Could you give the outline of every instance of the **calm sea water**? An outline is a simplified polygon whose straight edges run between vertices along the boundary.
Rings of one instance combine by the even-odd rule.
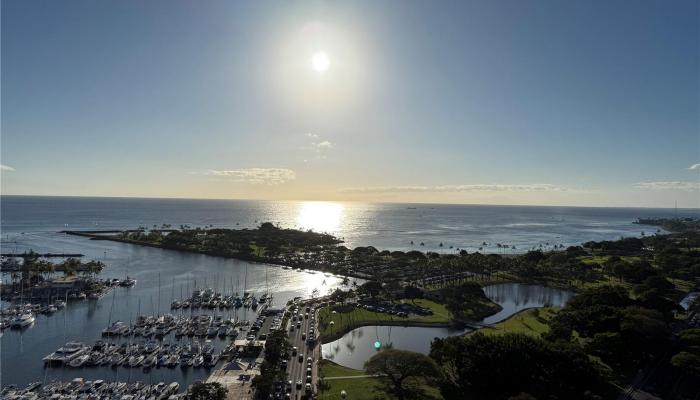
[[[348,247],[369,245],[390,250],[418,248],[424,250],[444,250],[450,246],[474,251],[487,242],[484,251],[498,252],[496,243],[515,245],[520,251],[548,243],[570,245],[590,240],[616,239],[621,236],[639,236],[643,230],[649,233],[656,231],[654,227],[635,225],[631,222],[640,217],[673,217],[674,209],[500,206],[466,205],[390,204],[271,201],[106,198],[0,196],[1,226],[4,240],[15,238],[23,232],[27,235],[50,235],[64,229],[121,229],[167,223],[176,227],[180,225],[253,228],[263,221],[271,221],[283,227],[308,229],[332,233],[344,239]],[[699,209],[678,210],[678,216],[700,217]],[[17,247],[33,244],[22,239]],[[8,242],[4,245],[13,247],[14,243]]]
[[[71,339],[93,343],[110,320],[131,320],[139,313],[162,313],[168,311],[170,302],[195,284],[230,290],[261,292],[268,290],[275,294],[275,304],[279,305],[296,296],[309,296],[314,289],[326,293],[339,285],[340,279],[245,262],[69,236],[57,232],[66,229],[123,229],[158,224],[251,228],[264,221],[271,221],[283,227],[294,227],[329,232],[343,238],[349,247],[372,245],[381,249],[411,249],[451,251],[448,246],[473,251],[487,241],[486,251],[497,251],[496,243],[515,245],[519,251],[548,244],[577,244],[589,240],[615,239],[621,236],[638,236],[642,230],[653,232],[654,228],[632,225],[637,217],[672,216],[674,210],[540,207],[473,206],[300,202],[43,197],[2,196],[0,200],[1,251],[23,251],[83,253],[89,259],[103,260],[108,266],[102,273],[103,278],[131,275],[139,281],[135,288],[129,289],[120,288],[98,301],[73,304],[50,317],[38,316],[35,325],[24,331],[6,330],[1,337],[0,382],[4,385],[77,377],[151,381],[177,380],[184,385],[206,376],[206,372],[159,369],[145,375],[138,370],[101,368],[79,369],[43,369],[41,358]],[[698,210],[679,210],[680,215],[698,216]]]

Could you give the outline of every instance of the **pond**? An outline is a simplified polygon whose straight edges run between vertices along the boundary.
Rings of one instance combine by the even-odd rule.
[[[430,344],[433,339],[462,334],[470,330],[432,327],[367,326],[354,329],[335,341],[322,345],[322,357],[344,366],[361,370],[366,360],[376,353],[375,342],[379,342],[382,348],[389,346],[398,349],[415,351],[427,354],[430,350]],[[556,289],[538,285],[509,283],[486,286],[483,291],[489,298],[503,307],[500,312],[484,319],[482,323],[489,324],[499,322],[524,309],[536,307],[551,306],[562,307],[573,296],[573,292],[561,289]]]

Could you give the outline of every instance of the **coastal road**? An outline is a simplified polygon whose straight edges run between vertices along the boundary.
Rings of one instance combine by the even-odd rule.
[[[318,361],[320,357],[320,345],[308,345],[306,340],[309,334],[309,330],[313,326],[315,330],[314,334],[317,338],[318,333],[316,312],[313,313],[309,312],[307,319],[306,305],[302,303],[298,305],[299,311],[297,320],[290,318],[289,325],[287,329],[291,346],[297,347],[297,352],[292,354],[287,370],[288,380],[292,381],[291,399],[300,399],[305,393],[305,387],[306,383],[310,383],[313,391],[315,391],[318,375]],[[312,357],[312,378],[311,382],[306,382],[307,372],[307,361],[308,357]],[[296,383],[300,379],[302,382],[301,389],[297,388]],[[301,354],[302,360],[298,360]],[[291,326],[294,326],[293,332]]]

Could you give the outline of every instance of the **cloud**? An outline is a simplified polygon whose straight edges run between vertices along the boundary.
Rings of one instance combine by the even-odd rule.
[[[359,187],[339,189],[344,193],[409,193],[428,192],[432,193],[443,192],[475,192],[486,191],[495,192],[514,191],[537,192],[545,191],[550,192],[558,192],[571,191],[571,189],[550,184],[466,184],[464,185],[450,185],[428,186],[388,186],[366,187]]]
[[[697,163],[692,165],[687,169],[690,170],[700,170],[700,163]]]
[[[15,171],[15,168],[14,168],[10,166],[0,164],[0,170],[3,171]]]
[[[700,182],[684,181],[658,181],[656,182],[641,182],[634,185],[634,187],[638,189],[653,190],[674,190],[691,191],[700,190]]]
[[[306,142],[300,149],[305,152],[315,154],[311,157],[306,157],[304,160],[305,164],[311,158],[319,160],[327,159],[326,153],[335,147],[331,141],[323,139],[317,134],[307,133],[306,136],[312,139],[310,142]]]
[[[311,143],[318,149],[328,149],[333,147],[333,145],[330,141],[326,140],[323,141],[318,143]]]
[[[284,168],[248,168],[244,169],[224,170],[209,170],[204,173],[206,175],[229,178],[235,182],[244,182],[256,184],[279,185],[296,179],[296,173],[292,170]]]

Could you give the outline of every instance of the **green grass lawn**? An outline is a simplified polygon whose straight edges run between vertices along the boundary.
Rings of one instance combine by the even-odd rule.
[[[601,265],[607,261],[611,256],[605,255],[593,255],[591,256],[580,256],[579,259],[587,264],[597,264]],[[619,256],[623,261],[630,262],[640,261],[642,258],[638,256]]]
[[[417,299],[413,300],[405,299],[401,302],[412,302],[422,307],[429,308],[433,311],[433,315],[419,316],[412,316],[408,318],[404,318],[385,313],[378,313],[359,308],[355,308],[349,312],[340,312],[332,313],[331,307],[322,308],[319,312],[319,327],[321,335],[327,335],[344,330],[349,326],[367,323],[377,323],[391,321],[395,322],[420,323],[449,323],[449,314],[444,305],[425,299]],[[334,321],[332,326],[329,321]]]
[[[508,333],[521,333],[537,337],[549,331],[548,323],[560,309],[551,307],[545,307],[526,310],[510,317],[508,319],[496,324],[492,327],[483,328],[477,331],[488,335]]]
[[[341,366],[328,360],[321,360],[319,364],[320,372],[325,378],[348,378],[346,379],[335,379],[325,380],[327,387],[324,391],[319,391],[319,400],[341,400],[340,392],[345,390],[347,394],[346,400],[372,400],[385,398],[382,392],[377,390],[380,384],[379,378],[371,377],[354,378],[366,374],[361,370],[357,370]],[[422,386],[426,393],[427,399],[438,400],[442,399],[438,389],[434,387]]]
[[[319,367],[322,372],[324,377],[337,377],[356,376],[365,375],[365,371],[345,367],[328,360],[321,360],[319,363]]]
[[[445,323],[449,321],[450,319],[449,311],[446,308],[444,304],[437,303],[430,300],[424,299],[403,299],[399,302],[405,303],[409,303],[414,304],[421,307],[430,309],[433,313],[433,315],[422,316],[413,318],[409,318],[409,320],[425,322]]]
[[[669,281],[675,285],[676,289],[684,294],[685,294],[693,290],[695,287],[694,283],[692,282],[680,279],[672,278],[668,278]]]
[[[376,398],[375,390],[379,384],[378,378],[365,377],[363,378],[336,379],[326,380],[327,389],[319,392],[319,400],[337,400],[341,399],[340,394],[342,390],[346,391],[347,395],[346,399],[353,400],[371,400]],[[357,370],[341,366],[328,360],[321,360],[319,364],[319,370],[322,376],[326,378],[333,377],[351,377],[365,375],[365,371]]]
[[[320,400],[338,400],[342,399],[341,395],[341,391],[345,390],[347,394],[346,400],[372,400],[378,397],[376,389],[379,384],[378,378],[356,378],[332,380],[326,381],[328,386],[326,390],[320,391],[318,398]]]

